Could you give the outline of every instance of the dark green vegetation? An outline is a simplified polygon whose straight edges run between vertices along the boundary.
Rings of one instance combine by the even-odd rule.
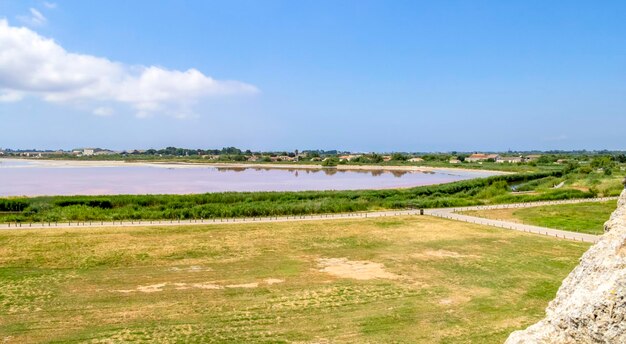
[[[11,343],[53,342],[58,343],[88,342],[93,343],[190,343],[502,343],[511,331],[523,328],[543,317],[545,308],[565,276],[577,263],[587,244],[562,240],[428,217],[394,217],[394,218],[260,224],[149,228],[125,228],[0,231],[0,341]]]
[[[266,152],[245,150],[234,147],[227,147],[220,149],[193,149],[168,147],[163,149],[134,150],[117,152],[96,148],[86,153],[84,149],[78,149],[72,152],[66,151],[18,151],[12,150],[0,151],[6,157],[40,157],[48,159],[107,161],[150,162],[227,163],[314,165],[329,167],[340,165],[411,166],[442,167],[495,170],[517,172],[558,171],[568,164],[577,167],[583,167],[589,171],[601,169],[604,174],[610,175],[626,165],[626,154],[622,151],[584,151],[512,152],[496,152],[480,161],[472,161],[470,152],[426,153],[422,152],[352,153],[335,150],[275,151]]]
[[[469,215],[519,222],[538,226],[592,234],[602,234],[604,231],[604,222],[608,220],[611,214],[616,209],[616,201],[608,201],[606,202],[597,202],[543,206],[539,207],[514,209],[483,210],[479,211],[465,212]]]
[[[0,199],[0,221],[9,222],[17,221],[26,222],[31,221],[40,222],[139,219],[186,219],[296,215],[394,209],[464,206],[483,204],[519,202],[594,197],[594,192],[571,189],[557,189],[528,194],[518,194],[510,192],[510,186],[524,184],[562,176],[561,172],[540,172],[528,174],[511,174],[439,185],[393,190],[328,191],[298,192],[217,193],[193,195],[144,195],[45,197]]]

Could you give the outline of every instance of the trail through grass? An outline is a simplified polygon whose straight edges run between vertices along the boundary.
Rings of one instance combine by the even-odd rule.
[[[602,234],[604,230],[604,222],[609,219],[610,215],[616,208],[616,201],[609,201],[605,202],[596,202],[554,205],[528,208],[469,211],[463,213],[468,215],[477,216],[486,218],[504,220],[563,230],[592,234]]]

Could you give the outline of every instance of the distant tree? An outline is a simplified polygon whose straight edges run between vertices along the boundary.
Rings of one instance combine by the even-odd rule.
[[[367,156],[368,160],[372,163],[380,163],[384,161],[383,157],[380,155],[376,153],[373,153]]]
[[[177,148],[175,147],[167,147],[159,152],[160,154],[167,155],[176,155],[177,151]]]
[[[408,157],[406,155],[399,153],[393,153],[391,157],[391,160],[398,161],[404,161],[408,160]]]
[[[221,149],[221,154],[234,155],[238,155],[242,154],[242,151],[239,149],[235,147],[225,147]]]
[[[337,166],[339,162],[339,159],[335,157],[328,157],[330,158],[326,158],[322,163],[322,166],[327,167]]]
[[[452,156],[447,154],[427,154],[422,156],[422,158],[426,161],[436,161],[445,162],[449,161]]]
[[[549,164],[554,163],[557,159],[555,156],[551,155],[543,155],[537,159],[537,163],[540,164]]]
[[[578,167],[578,164],[574,162],[568,162],[568,163],[563,170],[564,175],[565,174],[568,174],[575,171]]]
[[[594,168],[604,168],[602,169],[612,168],[615,166],[615,162],[613,161],[612,157],[608,156],[598,156],[600,157],[595,157],[591,162],[591,166]]]

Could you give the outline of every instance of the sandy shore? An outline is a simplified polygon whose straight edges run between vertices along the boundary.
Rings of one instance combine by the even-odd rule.
[[[0,162],[4,160],[11,161],[28,161],[44,167],[57,167],[61,168],[80,167],[108,167],[141,166],[167,168],[205,168],[209,167],[222,168],[248,168],[302,170],[321,170],[329,167],[323,167],[319,165],[309,164],[266,164],[244,163],[214,163],[204,162],[200,163],[180,162],[151,162],[101,161],[67,160],[27,159],[9,159],[3,158]],[[353,170],[360,171],[392,171],[425,172],[456,173],[461,172],[494,175],[510,174],[514,172],[487,170],[471,169],[447,167],[413,166],[391,166],[369,165],[336,165],[336,170],[347,171]]]

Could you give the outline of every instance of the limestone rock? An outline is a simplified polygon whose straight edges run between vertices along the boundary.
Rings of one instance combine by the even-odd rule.
[[[583,255],[579,264],[562,283],[554,300],[550,302],[544,319],[522,331],[513,332],[505,344],[552,343],[556,344],[585,343],[626,343],[626,189],[619,198],[618,207],[609,220],[605,224],[605,235]]]

